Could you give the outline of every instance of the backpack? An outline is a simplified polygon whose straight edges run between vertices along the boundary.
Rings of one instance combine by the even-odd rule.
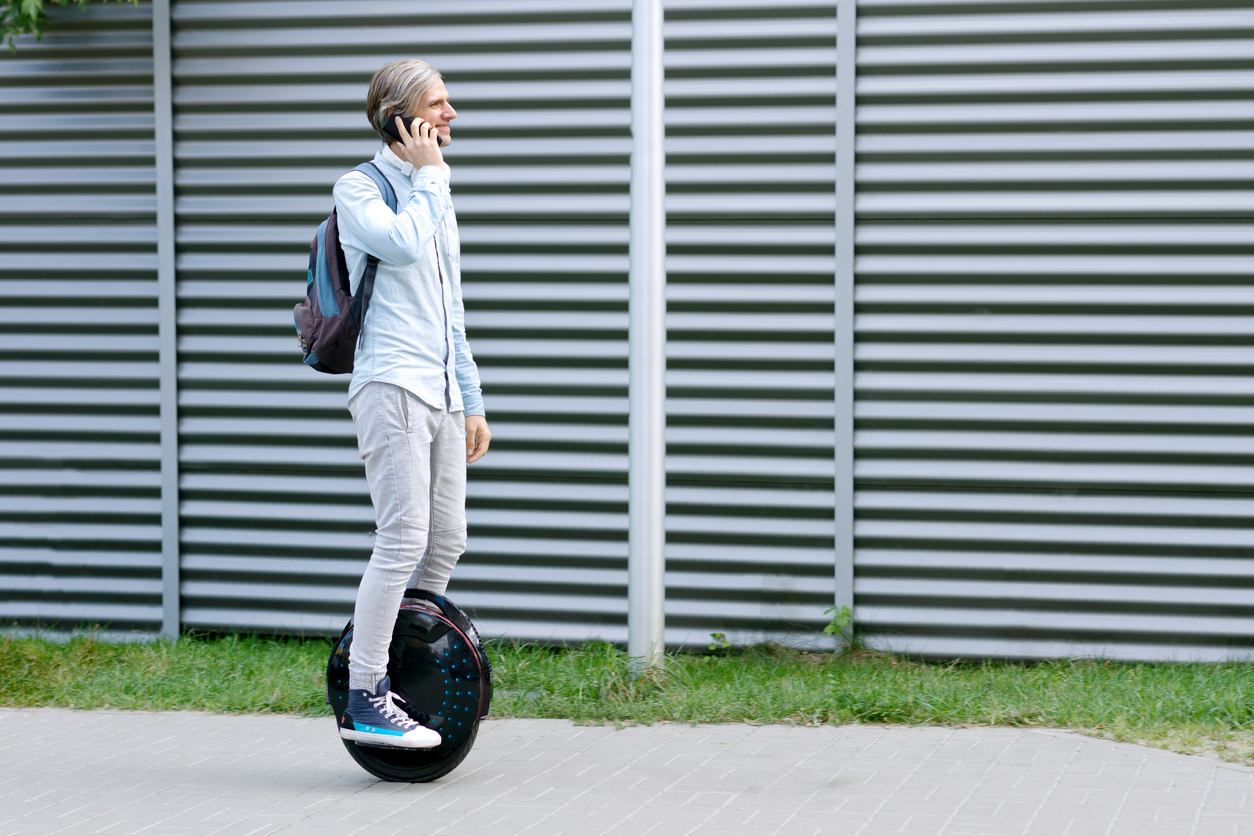
[[[337,215],[334,208],[329,217],[323,221],[311,243],[307,278],[306,299],[295,306],[294,317],[299,343],[304,355],[303,362],[317,371],[333,374],[353,372],[354,357],[370,302],[379,261],[376,256],[367,254],[366,267],[356,295],[351,294],[350,278],[344,252],[339,241]],[[367,175],[375,182],[389,208],[396,212],[396,196],[385,175],[372,162],[365,162],[353,169]]]

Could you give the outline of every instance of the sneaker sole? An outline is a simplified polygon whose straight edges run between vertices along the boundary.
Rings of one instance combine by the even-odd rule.
[[[443,741],[437,733],[433,733],[435,737],[434,741],[383,735],[346,729],[341,729],[340,734],[343,739],[365,744],[389,748],[426,749],[438,747]]]

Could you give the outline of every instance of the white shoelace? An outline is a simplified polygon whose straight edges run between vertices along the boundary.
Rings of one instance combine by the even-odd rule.
[[[397,725],[407,729],[420,725],[397,706],[397,702],[404,704],[403,699],[393,692],[389,691],[381,696],[372,696],[368,698],[370,703],[380,710],[382,714]]]

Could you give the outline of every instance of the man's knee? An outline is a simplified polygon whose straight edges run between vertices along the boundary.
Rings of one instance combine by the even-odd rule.
[[[376,531],[374,554],[377,558],[389,557],[395,565],[416,565],[418,561],[427,550],[429,537],[425,527],[402,520],[398,523],[381,528]]]
[[[467,528],[463,526],[459,528],[440,531],[432,531],[429,536],[430,552],[444,555],[459,556],[465,552],[467,541]]]

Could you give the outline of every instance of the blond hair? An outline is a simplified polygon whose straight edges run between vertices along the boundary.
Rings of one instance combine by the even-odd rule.
[[[383,123],[389,118],[389,112],[395,110],[412,117],[419,107],[423,96],[437,80],[442,80],[442,75],[429,64],[419,59],[406,59],[389,63],[380,69],[372,78],[367,97],[366,110],[371,126],[385,143],[392,141],[382,130]]]

